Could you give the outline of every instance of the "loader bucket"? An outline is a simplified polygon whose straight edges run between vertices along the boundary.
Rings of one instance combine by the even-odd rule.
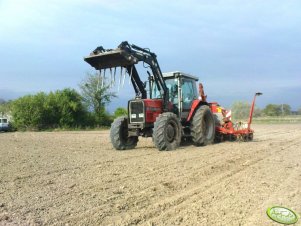
[[[89,56],[83,59],[93,67],[98,70],[110,68],[120,67],[124,67],[132,65],[138,62],[138,61],[135,57],[131,56],[126,52],[125,51],[118,48],[117,49],[104,51],[105,52],[95,52],[97,53],[92,52]]]

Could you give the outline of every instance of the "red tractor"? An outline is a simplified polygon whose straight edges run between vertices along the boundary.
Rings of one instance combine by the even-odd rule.
[[[128,116],[115,119],[111,126],[110,136],[113,147],[117,150],[133,149],[137,144],[139,136],[148,137],[152,137],[156,147],[160,150],[172,150],[177,148],[182,140],[186,138],[191,140],[197,146],[210,144],[214,142],[216,130],[216,117],[212,111],[214,105],[207,103],[201,83],[197,91],[197,84],[198,78],[188,74],[177,71],[166,73],[162,73],[157,60],[156,54],[147,49],[132,45],[127,42],[123,42],[115,49],[110,49],[106,50],[102,47],[98,47],[88,56],[83,59],[97,70],[103,71],[103,82],[105,79],[105,70],[108,69],[111,73],[111,81],[115,82],[116,67],[121,67],[121,77],[124,76],[123,81],[127,72],[135,91],[136,97],[128,102]],[[148,87],[146,82],[142,82],[135,65],[141,62],[150,68],[151,72],[147,71],[148,75]],[[123,83],[121,78],[119,84]]]

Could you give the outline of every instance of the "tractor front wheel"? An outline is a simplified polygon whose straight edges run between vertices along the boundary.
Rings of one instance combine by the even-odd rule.
[[[176,149],[179,145],[181,141],[181,125],[179,120],[175,114],[170,112],[165,112],[167,113],[160,114],[157,118],[154,124],[153,133],[153,140],[155,144],[156,147],[161,151],[167,150],[172,150]]]
[[[110,133],[111,142],[113,146],[116,150],[125,150],[132,149],[136,147],[138,141],[138,137],[128,137],[128,125],[127,118],[123,116],[122,116],[115,119],[111,126]]]
[[[213,114],[210,109],[207,105],[202,105],[197,109],[191,122],[191,133],[192,139],[195,145],[198,146],[205,145],[213,143],[215,136],[215,122]]]

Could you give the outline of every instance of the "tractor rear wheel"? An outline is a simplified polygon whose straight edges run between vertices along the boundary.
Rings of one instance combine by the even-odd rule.
[[[128,125],[127,118],[123,116],[122,116],[115,119],[111,126],[110,133],[111,142],[113,146],[116,150],[125,150],[132,149],[136,147],[138,141],[138,137],[128,137]]]
[[[155,144],[156,147],[161,151],[165,150],[167,151],[176,149],[179,145],[181,141],[181,126],[180,122],[178,118],[175,114],[170,112],[165,112],[167,113],[160,114],[157,118],[154,124],[153,133],[153,140]]]
[[[215,136],[215,122],[214,117],[210,109],[207,105],[202,105],[197,109],[191,122],[191,133],[192,139],[195,145],[198,146],[205,145],[213,143]]]

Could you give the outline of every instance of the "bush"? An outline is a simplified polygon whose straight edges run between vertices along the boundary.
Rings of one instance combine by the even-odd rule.
[[[63,90],[49,93],[48,95],[42,92],[35,95],[27,95],[20,98],[12,102],[12,114],[15,128],[23,130],[25,129],[36,130],[55,128],[59,127],[62,128],[72,128],[85,126],[86,122],[85,121],[87,114],[87,112],[82,103],[82,99],[80,95],[73,89],[65,89]]]
[[[12,106],[12,114],[14,122],[14,126],[18,129],[24,130],[25,129],[40,129],[42,128],[47,115],[45,114],[45,110],[43,106],[46,100],[46,95],[43,93],[39,93],[35,95],[27,95],[17,99],[17,100],[13,101]]]
[[[232,113],[232,117],[236,120],[241,119],[247,119],[249,115],[250,109],[250,104],[247,102],[234,102],[231,108]]]
[[[279,116],[290,115],[291,113],[291,109],[290,105],[286,104],[277,105],[275,104],[269,104],[263,109],[263,113],[267,116]]]
[[[128,114],[127,109],[120,107],[118,107],[114,112],[114,118],[116,118],[120,116],[126,116]]]

